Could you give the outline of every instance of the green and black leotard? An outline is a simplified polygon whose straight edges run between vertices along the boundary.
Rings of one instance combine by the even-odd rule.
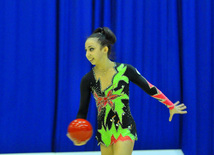
[[[93,69],[82,78],[80,87],[81,91],[80,107],[76,118],[82,118],[86,119],[87,115],[90,98],[90,94],[92,93],[95,99],[98,112],[97,120],[98,128],[96,138],[98,141],[98,145],[101,143],[107,146],[119,140],[137,140],[137,135],[135,122],[131,114],[129,104],[129,85],[130,81],[134,83],[144,90],[148,94],[163,103],[170,109],[174,109],[174,104],[159,90],[153,85],[148,82],[137,70],[137,69],[130,65],[121,63],[115,63],[114,69],[116,70],[116,74],[112,77],[112,84],[103,91],[101,91],[101,85],[99,80],[96,80]]]

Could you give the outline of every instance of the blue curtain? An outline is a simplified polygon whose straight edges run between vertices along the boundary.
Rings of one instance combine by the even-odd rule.
[[[32,1],[24,0],[20,1],[2,0],[0,4],[0,53],[0,73],[0,84],[0,153],[41,152],[91,151],[100,150],[95,139],[96,127],[96,106],[92,97],[87,118],[94,127],[94,133],[92,138],[86,145],[79,147],[74,146],[66,136],[68,124],[75,119],[79,107],[80,89],[80,83],[82,76],[89,72],[92,67],[85,57],[84,43],[86,39],[97,27],[104,26],[110,27],[117,36],[117,40],[112,57],[118,62],[129,63],[136,67],[146,79],[156,86],[173,102],[179,100],[188,106],[188,115],[175,115],[172,122],[168,122],[169,112],[165,106],[149,96],[134,84],[130,84],[130,107],[137,126],[138,140],[135,144],[135,150],[145,149],[182,149],[185,155],[214,154],[214,116],[213,112],[214,72],[214,2],[210,0],[187,0],[168,1],[138,0],[64,0],[59,1],[43,0]]]
[[[181,14],[182,22],[181,30],[182,34],[181,38],[182,50],[182,76],[183,96],[183,100],[188,106],[189,115],[183,119],[182,146],[184,153],[201,154],[214,154],[214,118],[213,111],[214,107],[213,104],[214,94],[213,96],[214,88],[214,21],[214,1],[184,1],[180,4],[182,5],[182,10]]]
[[[55,99],[56,77],[56,27],[56,20],[55,16],[56,12],[56,6],[53,0],[39,1],[32,1],[24,0],[20,1],[6,0],[1,0],[0,3],[0,70],[0,140],[0,153],[29,152],[48,152],[52,151],[53,128],[54,124]]]

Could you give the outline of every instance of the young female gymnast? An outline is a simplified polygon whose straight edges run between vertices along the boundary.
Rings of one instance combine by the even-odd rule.
[[[82,118],[86,119],[87,115],[90,98],[90,94],[92,93],[96,101],[96,105],[98,110],[97,122],[98,126],[96,137],[97,140],[100,145],[102,155],[128,155],[132,154],[134,143],[137,138],[136,127],[135,122],[131,114],[129,104],[129,85],[130,81],[134,83],[144,90],[146,93],[155,98],[167,106],[170,110],[170,114],[169,121],[171,121],[174,114],[183,114],[187,113],[185,105],[178,102],[174,104],[156,87],[147,81],[132,65],[121,63],[114,62],[109,59],[109,56],[111,51],[111,47],[116,41],[116,37],[112,31],[106,27],[102,27],[104,28],[99,28],[94,31],[91,36],[88,37],[85,43],[86,56],[93,66],[94,65],[93,69],[89,72],[82,78],[80,87],[81,91],[80,107],[76,118]],[[84,145],[86,143],[78,143],[73,139],[69,138],[73,141],[75,145]]]

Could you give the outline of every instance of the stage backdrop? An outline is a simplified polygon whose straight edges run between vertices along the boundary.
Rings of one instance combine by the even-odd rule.
[[[0,5],[0,85],[0,153],[10,153],[26,152],[51,151],[52,145],[52,140],[54,124],[55,98],[56,86],[56,5],[52,0],[38,1],[24,0],[20,1],[8,0],[1,0]]]
[[[92,67],[85,57],[85,40],[96,28],[105,26],[110,28],[116,34],[117,39],[112,56],[116,62],[127,63],[136,67],[143,76],[162,91],[172,102],[181,101],[187,105],[188,114],[183,116],[175,115],[172,122],[168,122],[169,111],[164,105],[151,97],[134,84],[130,84],[130,105],[132,114],[136,122],[138,134],[138,140],[135,144],[134,150],[159,149],[182,149],[185,155],[200,154],[209,155],[214,153],[214,117],[213,110],[214,74],[214,48],[214,2],[210,0],[205,1],[183,0],[171,1],[163,0],[159,1],[151,0],[57,0],[40,0],[34,1],[24,0],[20,1],[2,0],[0,4],[0,72],[0,153],[44,152],[93,151],[100,150],[95,139],[96,127],[96,107],[93,97],[91,100],[87,119],[91,122],[94,128],[94,133],[92,138],[86,145],[78,147],[73,145],[71,141],[66,137],[67,127],[70,122],[75,119],[78,111],[80,98],[80,83],[82,76],[89,72]]]

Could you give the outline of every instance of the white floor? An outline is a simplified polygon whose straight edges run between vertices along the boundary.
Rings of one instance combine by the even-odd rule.
[[[184,155],[182,151],[183,150],[151,150],[141,151],[136,150],[134,151],[133,151],[132,155]],[[72,152],[60,153],[56,152],[58,153],[25,153],[9,154],[0,154],[3,155],[101,155],[101,153],[99,152]]]

